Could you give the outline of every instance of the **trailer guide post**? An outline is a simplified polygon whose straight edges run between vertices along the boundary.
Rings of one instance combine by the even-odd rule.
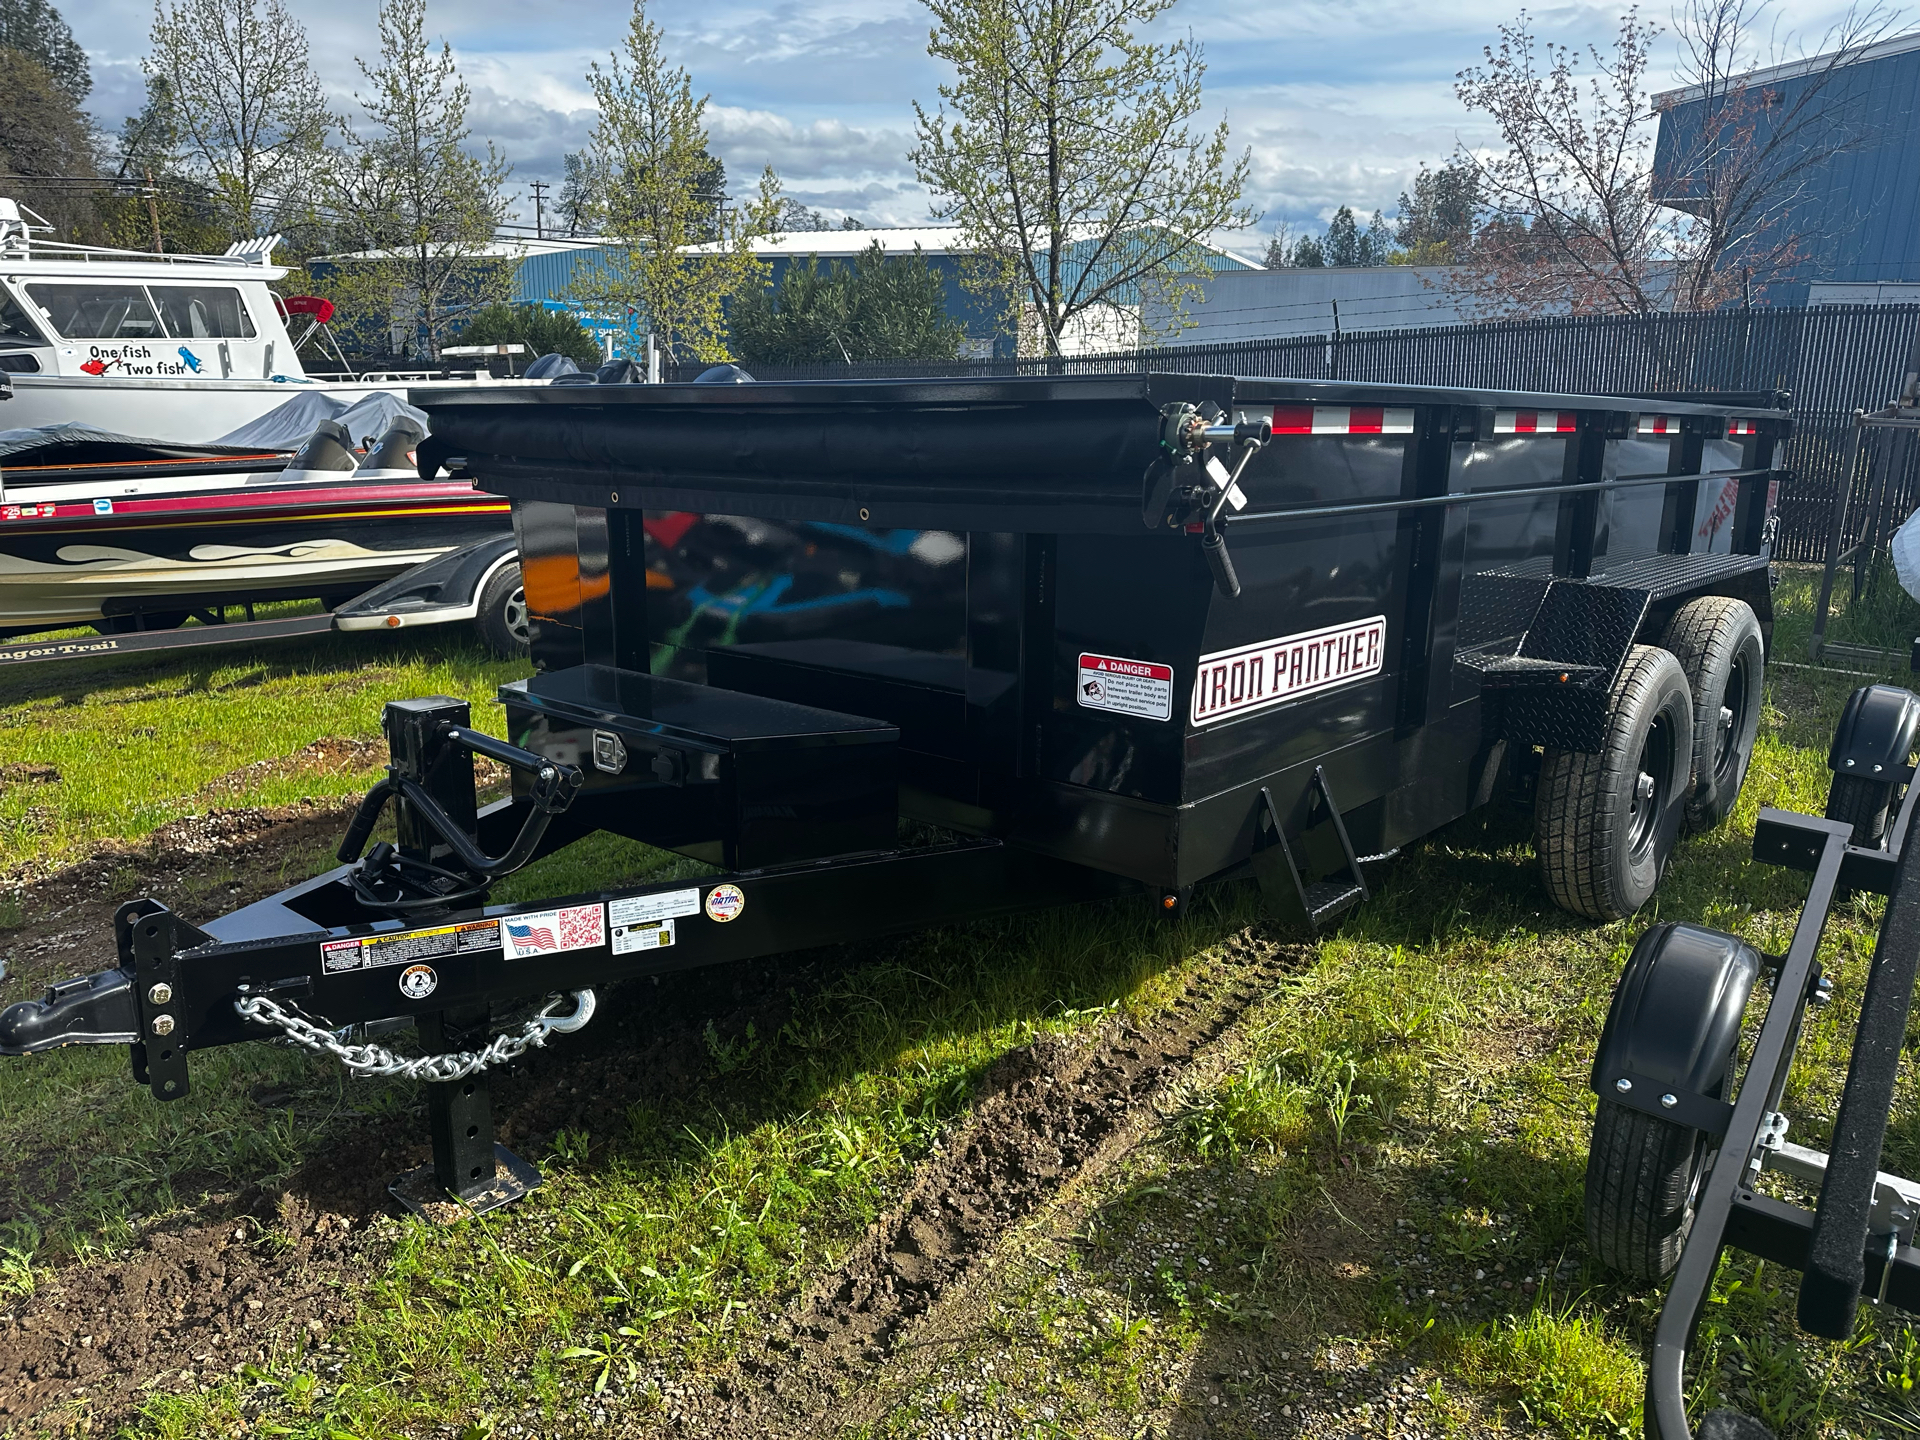
[[[458,703],[429,697],[386,707],[392,764],[348,829],[337,869],[199,927],[146,900],[122,909],[118,962],[0,1013],[0,1053],[123,1042],[158,1099],[186,1094],[192,1051],[281,1037],[370,1072],[426,1081],[435,1161],[395,1191],[418,1208],[443,1193],[481,1209],[538,1183],[533,1168],[493,1145],[484,1072],[591,1020],[596,989],[619,980],[1025,909],[1143,892],[1176,918],[1200,882],[1252,876],[1279,908],[1321,926],[1369,894],[1363,867],[1495,798],[1531,798],[1548,893],[1574,913],[1616,919],[1645,903],[1681,830],[1717,824],[1734,805],[1753,745],[1771,606],[1765,533],[1788,416],[1715,405],[1197,376],[1140,375],[967,381],[503,387],[432,397],[423,471],[458,458],[488,492],[510,496],[534,637],[534,674],[502,687],[508,741],[475,732]],[[492,881],[601,829],[709,863],[709,878],[492,904]],[[471,755],[512,767],[512,797],[476,808]],[[401,1056],[360,1037],[412,1025],[426,1054]],[[387,804],[399,821],[398,843],[367,845]],[[1732,519],[1702,536],[1697,517],[1730,495]]]

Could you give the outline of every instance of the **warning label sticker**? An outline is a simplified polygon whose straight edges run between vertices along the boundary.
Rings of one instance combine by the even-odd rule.
[[[1201,656],[1192,696],[1191,719],[1195,726],[1223,720],[1378,674],[1383,664],[1386,621],[1384,615]]]
[[[1079,655],[1076,697],[1080,706],[1163,721],[1171,718],[1174,673],[1172,667],[1119,657],[1084,654]]]
[[[323,942],[321,949],[324,970],[330,973],[405,964],[485,950],[502,948],[498,920],[487,919],[396,933],[374,935],[348,940]]]
[[[607,906],[609,923],[617,927],[651,921],[676,918],[698,914],[701,908],[700,890],[696,887],[672,892],[652,894],[611,901]]]
[[[611,950],[617,955],[669,947],[674,943],[675,928],[673,918],[613,926],[611,930]]]

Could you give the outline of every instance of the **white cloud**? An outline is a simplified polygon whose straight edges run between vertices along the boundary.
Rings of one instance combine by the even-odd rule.
[[[1169,35],[1191,30],[1207,49],[1209,115],[1230,117],[1235,148],[1253,148],[1251,202],[1274,218],[1317,226],[1341,204],[1389,212],[1421,162],[1440,163],[1460,139],[1477,146],[1491,138],[1484,121],[1465,113],[1452,93],[1455,72],[1475,61],[1522,0],[1457,0],[1445,8],[1408,0],[1299,0],[1284,6],[1247,5],[1244,0],[1181,0],[1158,24]],[[670,56],[691,69],[697,90],[710,93],[713,140],[737,185],[750,184],[763,164],[773,162],[792,192],[811,205],[897,224],[924,219],[927,203],[908,166],[914,99],[933,105],[943,73],[925,53],[928,13],[912,0],[650,0],[650,15],[666,29]],[[586,66],[620,44],[631,12],[625,0],[433,0],[428,23],[451,42],[473,91],[475,133],[495,140],[515,164],[515,184],[559,179],[563,154],[584,144],[593,120]],[[141,102],[140,59],[151,15],[150,0],[65,0],[61,8],[94,61],[94,112],[109,130]],[[379,0],[297,1],[321,76],[345,109],[360,78],[353,56],[374,53]],[[1534,12],[1538,33],[1574,43],[1608,43],[1619,24],[1617,4],[1560,0]],[[1838,12],[1831,0],[1782,0],[1782,23],[1815,44]],[[1672,79],[1672,46],[1663,43],[1653,89]]]

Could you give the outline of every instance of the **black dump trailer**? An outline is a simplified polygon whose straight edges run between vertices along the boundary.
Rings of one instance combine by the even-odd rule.
[[[1733,805],[1753,742],[1771,617],[1768,555],[1785,413],[1723,405],[1194,376],[1135,375],[1017,379],[526,388],[415,398],[433,417],[420,465],[455,464],[513,502],[536,673],[503,688],[509,743],[473,731],[464,704],[430,697],[386,707],[392,765],[348,831],[339,869],[200,927],[144,899],[123,908],[117,964],[0,1014],[0,1054],[78,1043],[129,1043],[136,1076],[162,1100],[186,1094],[191,1051],[283,1035],[362,1070],[427,1081],[438,1184],[478,1208],[509,1197],[535,1177],[493,1144],[484,1070],[589,1017],[594,985],[1015,909],[1141,891],[1170,916],[1209,878],[1254,875],[1276,904],[1317,926],[1367,895],[1365,865],[1500,796],[1533,797],[1546,887],[1561,906],[1603,920],[1638,909],[1683,827],[1715,824]],[[719,866],[710,879],[491,905],[488,884],[540,855],[604,829]],[[417,1024],[424,1059],[352,1042],[350,1026]],[[472,754],[514,767],[512,798],[476,806]],[[495,1036],[503,1008],[549,992],[558,997],[533,1019]],[[397,809],[397,844],[366,845],[387,804]]]

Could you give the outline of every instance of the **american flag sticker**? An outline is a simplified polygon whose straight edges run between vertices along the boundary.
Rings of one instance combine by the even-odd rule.
[[[508,958],[519,959],[603,946],[606,940],[604,907],[597,903],[503,917],[501,931]]]

